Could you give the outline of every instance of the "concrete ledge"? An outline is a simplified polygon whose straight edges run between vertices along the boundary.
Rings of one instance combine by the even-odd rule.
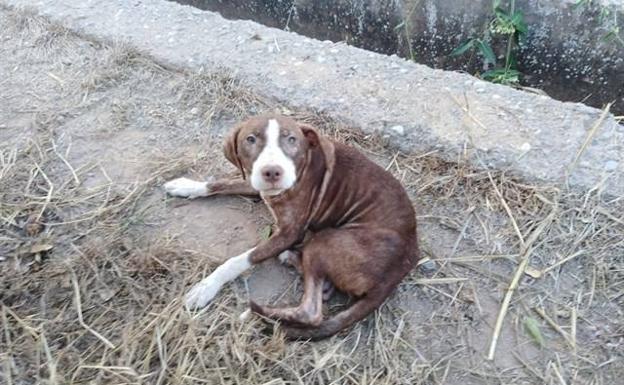
[[[568,170],[581,150],[582,154],[569,176],[569,185],[584,189],[593,187],[603,180],[606,193],[624,195],[624,127],[617,124],[612,115],[608,115],[596,129],[592,129],[601,116],[601,111],[576,103],[564,103],[548,98],[481,81],[464,74],[435,70],[395,57],[388,57],[344,45],[318,41],[247,21],[228,21],[216,14],[162,0],[127,1],[122,0],[0,0],[8,6],[28,7],[81,33],[107,40],[123,40],[160,61],[175,66],[209,71],[224,68],[231,70],[255,91],[293,106],[320,111],[368,132],[379,130],[403,150],[411,152],[437,150],[447,159],[457,159],[467,148],[474,165],[508,169],[522,178],[558,184],[565,183]]]

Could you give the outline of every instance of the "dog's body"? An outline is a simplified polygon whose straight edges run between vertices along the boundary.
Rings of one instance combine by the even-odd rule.
[[[276,220],[277,230],[269,240],[221,265],[209,276],[196,285],[187,295],[187,307],[203,307],[211,300],[225,282],[235,278],[252,265],[278,255],[298,268],[304,279],[304,294],[300,305],[292,308],[271,308],[251,303],[252,310],[267,317],[282,320],[288,337],[317,339],[327,337],[365,317],[382,303],[416,263],[418,255],[415,212],[405,190],[395,178],[355,149],[323,138],[312,127],[300,124],[288,118],[263,116],[253,118],[236,127],[225,145],[225,156],[239,168],[244,178],[250,174],[250,183],[244,180],[201,183],[182,178],[166,183],[165,188],[172,195],[191,197],[224,194],[261,195]],[[327,283],[357,299],[350,307],[327,320],[322,319],[323,290],[328,288]]]

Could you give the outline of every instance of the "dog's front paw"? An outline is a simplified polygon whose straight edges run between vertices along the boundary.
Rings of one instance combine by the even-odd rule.
[[[164,186],[165,189],[168,194],[174,196],[187,198],[191,199],[208,195],[208,187],[206,182],[200,182],[196,181],[186,178],[178,178],[165,183]]]
[[[204,307],[215,297],[219,290],[221,286],[219,283],[214,280],[208,279],[203,280],[195,285],[193,287],[185,296],[185,305],[188,310],[199,309]]]

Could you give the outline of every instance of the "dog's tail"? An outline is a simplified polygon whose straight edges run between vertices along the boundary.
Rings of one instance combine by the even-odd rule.
[[[359,299],[348,308],[332,317],[324,321],[318,327],[298,327],[287,325],[281,327],[288,339],[298,339],[317,340],[329,337],[363,319],[381,305],[389,295],[390,290],[379,293],[374,293],[377,295],[367,295]]]

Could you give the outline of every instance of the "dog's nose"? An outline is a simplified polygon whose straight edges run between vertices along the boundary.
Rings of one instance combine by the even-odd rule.
[[[261,172],[264,180],[269,183],[274,183],[278,182],[283,174],[283,169],[279,166],[266,166],[261,169]]]

